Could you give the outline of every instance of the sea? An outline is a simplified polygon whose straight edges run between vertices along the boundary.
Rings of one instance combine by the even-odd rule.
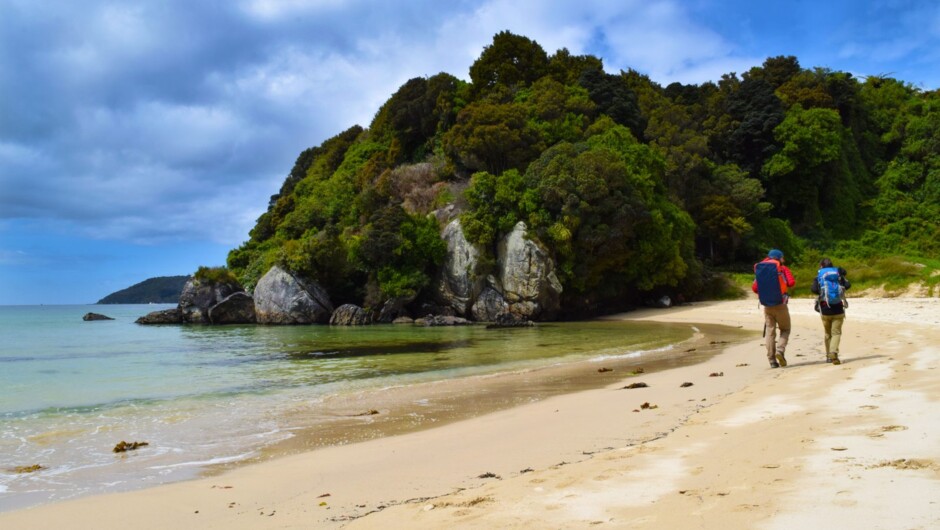
[[[686,348],[700,330],[692,326],[614,321],[544,323],[528,328],[488,329],[484,326],[432,327],[393,324],[356,327],[306,326],[271,326],[137,325],[137,317],[172,305],[78,305],[0,306],[0,512],[92,494],[128,490],[193,478],[219,468],[257,460],[287,451],[355,441],[427,427],[593,385],[604,385],[622,376],[626,366],[679,357],[698,348]],[[113,452],[121,442],[147,442],[134,451]],[[87,312],[103,313],[114,320],[83,321]]]

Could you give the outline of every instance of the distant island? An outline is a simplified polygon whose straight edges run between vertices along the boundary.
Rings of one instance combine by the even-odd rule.
[[[186,275],[151,278],[119,291],[112,293],[98,301],[97,304],[132,304],[165,303],[173,304],[178,303],[181,291],[190,276]]]

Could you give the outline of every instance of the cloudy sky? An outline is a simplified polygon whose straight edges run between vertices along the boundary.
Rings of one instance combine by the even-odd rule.
[[[355,124],[367,125],[380,105],[407,79],[447,72],[467,80],[469,67],[496,33],[505,29],[534,39],[550,54],[560,48],[601,57],[609,73],[633,67],[660,83],[716,81],[723,73],[744,71],[771,56],[796,55],[804,67],[822,66],[859,75],[890,75],[929,91],[940,87],[940,4],[934,0],[834,1],[660,0],[373,0],[0,0],[0,304],[88,303],[152,276],[190,274],[200,265],[223,265],[228,250],[241,244],[301,152]]]

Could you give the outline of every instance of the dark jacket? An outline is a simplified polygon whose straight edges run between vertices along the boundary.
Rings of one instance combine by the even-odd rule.
[[[845,313],[844,305],[841,303],[831,305],[822,303],[817,299],[817,306],[822,315],[837,315]],[[839,282],[843,287],[847,291],[851,286],[850,282],[845,278],[847,272],[844,268],[840,267],[838,268],[839,278]],[[811,287],[811,292],[817,295],[820,295],[820,288],[818,276],[813,278],[813,283]]]

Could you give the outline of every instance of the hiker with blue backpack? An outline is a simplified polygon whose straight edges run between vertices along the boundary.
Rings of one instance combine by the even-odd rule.
[[[848,306],[848,302],[845,297],[845,292],[852,286],[846,278],[846,270],[840,267],[836,268],[828,257],[820,260],[820,268],[810,290],[818,296],[816,303],[815,310],[820,313],[824,329],[824,344],[826,355],[826,361],[835,365],[841,364],[839,357],[839,349],[843,325],[845,318],[845,310]]]
[[[787,304],[789,299],[788,289],[795,285],[795,280],[789,268],[784,265],[784,255],[782,251],[777,249],[771,249],[765,259],[754,265],[755,279],[752,285],[752,290],[757,293],[765,316],[764,332],[767,357],[771,368],[787,367],[785,352],[791,328],[791,322]],[[778,327],[780,332],[779,342],[777,338],[777,331]]]

